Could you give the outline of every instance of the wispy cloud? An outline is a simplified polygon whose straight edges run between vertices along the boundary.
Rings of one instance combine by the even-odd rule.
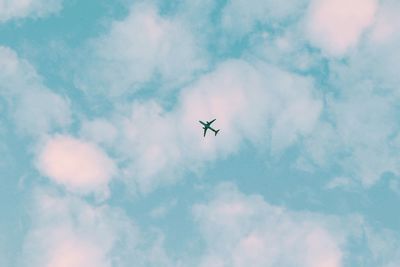
[[[381,225],[390,224],[378,215],[375,222],[368,222],[367,201],[375,186],[384,184],[378,193],[390,193],[397,201],[400,151],[398,116],[400,55],[399,50],[400,33],[399,4],[396,0],[310,0],[281,1],[241,0],[217,1],[210,0],[170,1],[155,0],[106,6],[101,3],[84,18],[98,26],[95,33],[92,28],[63,36],[65,51],[71,51],[70,68],[55,58],[47,66],[47,41],[56,38],[55,27],[40,23],[40,33],[27,36],[43,46],[38,53],[37,67],[16,53],[25,49],[19,37],[7,41],[15,50],[0,45],[0,110],[6,125],[0,127],[0,137],[6,136],[10,144],[0,143],[5,160],[0,161],[0,173],[14,158],[10,154],[22,147],[15,169],[22,167],[26,173],[8,179],[23,176],[22,194],[33,194],[28,210],[31,224],[21,219],[28,228],[21,259],[22,266],[76,267],[147,266],[326,266],[399,266],[400,234]],[[31,29],[24,23],[6,23],[24,18],[40,18],[62,11],[62,0],[43,1],[33,0],[4,2],[0,0],[0,25],[22,34]],[[262,197],[257,178],[274,187],[272,180],[287,176],[277,188],[296,188],[284,183],[307,175],[292,166],[311,172],[321,180],[301,184],[301,190],[311,192],[321,207],[321,211],[296,210],[290,201],[298,199],[291,190],[275,193],[283,196],[288,206],[276,206],[269,196]],[[219,179],[226,179],[225,168],[239,169],[246,162],[259,167],[265,162],[272,173],[265,174],[265,169],[254,170],[255,176],[242,182],[243,191],[231,183],[220,184]],[[177,187],[153,192],[163,186],[176,184],[181,178],[193,178],[194,174],[204,175],[213,191],[198,191],[189,179]],[[334,204],[327,192],[339,198],[351,188],[362,196],[360,211],[351,203]],[[220,134],[203,137],[203,128],[197,121],[214,119]],[[156,225],[160,222],[175,226],[189,236],[190,242],[182,243],[183,251],[176,249],[183,239],[175,240],[172,228]],[[190,222],[168,215],[169,211],[184,213],[193,208]],[[78,18],[79,12],[64,12],[55,24]],[[77,11],[83,4],[74,0],[67,9]],[[125,189],[138,192],[134,201],[124,194]],[[0,264],[7,265],[1,258],[5,241],[0,237]],[[389,172],[392,176],[389,183],[377,183]],[[60,95],[48,84],[67,88]],[[258,154],[260,164],[252,162],[248,154]],[[31,179],[35,173],[48,178],[45,184],[42,179]],[[53,64],[59,67],[58,71],[48,71]],[[271,156],[279,166],[271,168]],[[70,37],[79,45],[70,44]],[[160,229],[172,230],[164,233]]]
[[[105,205],[93,206],[78,198],[70,196],[60,196],[46,189],[42,188],[34,191],[31,215],[33,224],[24,245],[24,257],[22,261],[22,266],[38,266],[64,267],[68,266],[87,267],[131,266],[133,262],[138,266],[177,266],[166,255],[158,234],[142,232],[135,224],[122,210]]]
[[[400,38],[394,29],[398,29],[400,25],[399,21],[391,14],[396,10],[400,10],[399,5],[391,1],[382,1],[379,6],[375,2],[374,20],[371,20],[368,31],[363,30],[364,36],[358,45],[358,49],[351,49],[346,52],[347,63],[339,62],[331,62],[328,86],[335,93],[327,94],[324,111],[329,119],[323,121],[316,127],[312,137],[306,141],[306,157],[311,157],[316,166],[328,169],[335,165],[339,165],[341,170],[336,175],[348,177],[360,182],[366,186],[372,186],[386,173],[399,174],[398,161],[398,131],[397,120],[398,108],[395,104],[398,100],[399,79],[395,71],[399,66],[400,59],[397,47]],[[386,31],[394,31],[389,37]],[[389,22],[390,27],[384,26]]]
[[[399,173],[398,164],[398,154],[395,148],[399,145],[393,138],[396,134],[397,129],[395,116],[396,112],[393,103],[393,98],[389,96],[382,96],[373,92],[373,87],[367,83],[361,83],[358,90],[355,89],[358,85],[352,85],[352,89],[342,93],[341,99],[333,97],[328,100],[327,110],[330,112],[332,124],[324,122],[317,126],[312,136],[305,142],[307,154],[317,166],[329,168],[335,164],[339,164],[342,168],[342,172],[338,175],[345,175],[362,182],[365,185],[372,185],[386,172]]]
[[[253,31],[256,26],[262,24],[269,24],[274,25],[278,29],[280,24],[286,24],[288,20],[294,20],[302,14],[307,5],[307,1],[303,0],[296,0],[289,3],[284,2],[255,0],[246,1],[242,0],[231,0],[233,1],[228,1],[222,12],[222,27],[225,33],[229,33],[234,36],[242,36]]]
[[[200,266],[289,266],[297,265],[337,267],[342,265],[344,254],[341,248],[346,233],[337,232],[335,228],[335,218],[326,218],[310,213],[292,212],[283,208],[268,204],[258,195],[247,196],[241,193],[232,184],[224,184],[219,186],[210,202],[195,206],[193,211],[196,221],[199,225],[206,244],[205,253]]]
[[[42,136],[56,129],[62,129],[69,125],[71,121],[71,113],[68,100],[66,98],[56,94],[44,85],[42,79],[31,64],[27,61],[18,57],[16,53],[9,48],[0,46],[0,67],[2,70],[0,73],[0,96],[6,100],[7,115],[15,122],[16,127],[21,134],[36,136]]]
[[[84,62],[86,66],[82,73],[78,73],[76,83],[79,88],[89,92],[93,91],[106,93],[114,96],[137,91],[154,79],[161,79],[159,84],[165,87],[171,87],[179,85],[192,79],[195,73],[203,69],[206,65],[206,53],[197,45],[195,37],[178,18],[170,18],[161,16],[156,6],[149,4],[134,4],[131,8],[128,16],[120,21],[114,21],[110,26],[109,32],[104,35],[92,40],[89,44],[89,59]]]
[[[113,146],[121,157],[125,166],[122,172],[141,192],[147,192],[159,184],[168,183],[176,180],[181,172],[189,170],[194,171],[205,163],[228,156],[238,151],[245,140],[255,145],[261,145],[260,149],[279,153],[294,143],[299,136],[309,134],[318,120],[321,108],[321,102],[315,94],[312,80],[286,72],[260,62],[247,62],[243,60],[233,60],[222,63],[212,72],[203,76],[195,83],[182,90],[178,102],[171,111],[166,111],[157,101],[135,102],[132,106],[130,117],[115,115],[113,120],[108,123],[115,125],[112,129],[120,129]],[[217,119],[214,127],[221,128],[221,138],[203,138],[199,120],[208,120]],[[99,138],[94,134],[94,140]]]
[[[5,22],[10,20],[22,18],[27,17],[38,18],[46,16],[53,13],[56,13],[62,9],[62,4],[63,0],[12,0],[14,1],[0,0],[0,22]]]
[[[204,203],[195,205],[193,209],[193,215],[205,242],[204,250],[200,257],[200,266],[292,266],[296,265],[336,267],[345,266],[395,266],[398,262],[398,234],[386,229],[378,229],[371,226],[359,215],[336,216],[304,211],[295,211],[279,206],[269,204],[259,194],[249,195],[240,192],[235,185],[228,183],[222,183],[210,195],[210,199]],[[358,250],[354,251],[352,245],[360,243]]]
[[[158,219],[163,217],[167,215],[167,213],[177,205],[177,199],[173,199],[165,203],[162,203],[160,206],[156,207],[149,212],[151,213],[149,213],[152,218]]]

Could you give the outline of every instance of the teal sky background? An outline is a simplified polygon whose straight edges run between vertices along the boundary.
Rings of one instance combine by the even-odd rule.
[[[0,0],[0,236],[0,266],[92,267],[157,266],[239,267],[246,266],[308,266],[312,267],[373,266],[400,266],[400,185],[399,84],[400,4],[393,0],[297,0],[293,1],[229,0],[178,1],[148,0],[88,1],[36,0],[5,2]],[[213,127],[221,130],[217,136],[211,134],[204,137],[199,120],[214,120]]]

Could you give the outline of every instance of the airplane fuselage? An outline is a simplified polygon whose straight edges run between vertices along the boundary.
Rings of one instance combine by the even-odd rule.
[[[218,135],[216,134],[220,131],[219,130],[215,130],[215,129],[211,127],[211,124],[216,120],[214,119],[215,120],[205,122],[201,121],[199,121],[203,126],[204,132],[204,136],[206,135],[206,131],[209,129],[214,132],[215,135]]]
[[[209,129],[213,131],[214,132],[215,132],[217,131],[210,126],[204,126],[203,129]]]

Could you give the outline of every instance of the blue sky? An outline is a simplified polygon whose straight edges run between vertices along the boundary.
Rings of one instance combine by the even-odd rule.
[[[76,1],[50,0],[0,1],[0,200],[0,266],[32,267],[195,266],[201,267],[284,266],[337,267],[342,266],[400,266],[400,216],[397,211],[400,198],[399,78],[400,6],[395,0],[314,0],[277,1],[245,0],[166,1],[160,0]],[[221,133],[204,137],[199,120],[213,120]]]

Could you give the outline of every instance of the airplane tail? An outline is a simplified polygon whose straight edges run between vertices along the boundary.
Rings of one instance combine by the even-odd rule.
[[[215,135],[216,137],[217,133],[221,130],[219,129],[215,131]]]

